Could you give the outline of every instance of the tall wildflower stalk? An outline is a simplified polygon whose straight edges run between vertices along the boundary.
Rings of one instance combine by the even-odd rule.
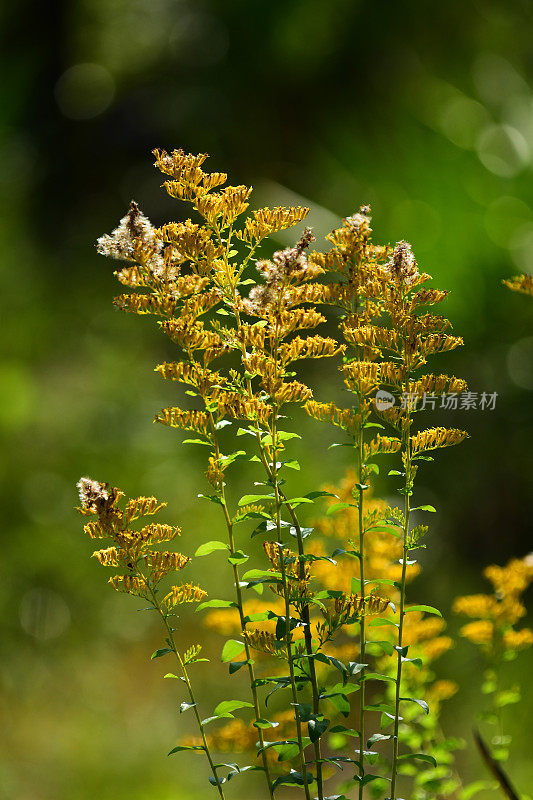
[[[425,374],[417,379],[415,373],[425,365],[430,355],[456,348],[463,340],[445,333],[451,324],[444,317],[420,312],[421,308],[443,301],[446,292],[430,289],[417,289],[431,277],[419,272],[409,244],[400,241],[392,251],[371,244],[368,209],[362,208],[358,214],[346,219],[343,227],[329,237],[334,246],[320,262],[341,276],[341,281],[331,287],[331,300],[345,312],[340,327],[346,340],[356,347],[356,357],[342,366],[347,388],[358,398],[355,410],[341,410],[333,404],[309,402],[305,406],[312,416],[332,422],[350,434],[357,454],[357,480],[353,493],[358,511],[360,578],[360,590],[364,598],[367,581],[365,574],[365,536],[377,530],[386,530],[395,536],[401,530],[402,547],[399,589],[399,611],[393,624],[397,631],[395,688],[392,714],[393,734],[369,738],[369,742],[392,739],[391,800],[396,798],[400,750],[400,702],[407,700],[428,707],[423,699],[402,697],[402,667],[406,663],[409,646],[404,638],[407,569],[412,560],[409,552],[420,546],[427,526],[411,526],[411,511],[433,511],[433,507],[410,508],[419,460],[431,460],[426,451],[461,442],[467,435],[455,429],[433,428],[412,435],[412,418],[418,401],[430,395],[434,403],[446,392],[457,393],[467,387],[464,381],[442,375]],[[403,477],[404,485],[399,491],[404,501],[403,510],[392,508],[380,520],[371,515],[366,521],[363,493],[368,490],[368,479],[377,468],[373,461],[376,454],[401,453],[403,471],[394,470],[389,474]],[[361,667],[359,720],[360,760],[358,781],[361,798],[364,784],[378,776],[364,772],[366,734],[365,720],[366,646],[365,621],[363,617],[360,622],[360,649]],[[374,404],[379,417],[394,428],[397,437],[378,436],[366,445],[363,432],[377,423],[369,422]],[[379,388],[385,386],[390,391],[380,398]]]
[[[444,291],[419,287],[429,279],[429,275],[420,273],[410,247],[406,242],[398,242],[384,269],[386,281],[382,287],[383,309],[390,326],[368,331],[362,337],[381,354],[385,351],[392,354],[396,367],[391,370],[390,385],[393,390],[401,391],[400,406],[383,411],[383,416],[400,434],[403,486],[399,491],[404,497],[404,511],[395,513],[402,529],[402,570],[400,584],[400,605],[397,626],[398,635],[396,644],[397,664],[394,709],[393,753],[391,775],[391,800],[397,798],[397,779],[400,760],[400,705],[402,701],[415,702],[423,706],[428,704],[422,699],[402,697],[402,668],[408,660],[409,645],[404,638],[405,615],[410,610],[406,605],[406,572],[412,551],[420,547],[428,528],[424,525],[411,526],[412,512],[431,512],[435,510],[432,506],[412,507],[411,502],[419,462],[433,459],[426,454],[435,449],[460,443],[467,437],[466,433],[457,429],[431,428],[412,434],[413,417],[422,398],[425,407],[429,395],[436,400],[439,395],[463,391],[467,386],[462,380],[441,375],[425,374],[417,378],[416,373],[426,364],[429,356],[454,349],[463,343],[461,339],[447,333],[451,323],[443,317],[429,313],[420,313],[420,309],[442,301],[446,295]]]
[[[364,358],[365,354],[352,333],[361,326],[370,324],[380,312],[378,297],[373,298],[368,290],[373,280],[379,263],[388,249],[371,243],[370,210],[366,205],[356,214],[344,220],[344,225],[327,237],[333,246],[327,254],[316,256],[317,262],[337,278],[328,287],[327,300],[338,308],[342,314],[340,329],[348,348],[341,370],[347,389],[354,397],[354,407],[341,413],[332,406],[310,402],[306,405],[308,413],[317,418],[328,418],[351,435],[356,478],[352,493],[357,511],[357,526],[354,532],[359,566],[358,589],[364,607],[367,591],[367,580],[365,576],[365,521],[365,494],[371,474],[379,470],[372,458],[379,453],[394,452],[399,448],[399,441],[380,437],[374,441],[371,450],[365,443],[365,433],[380,425],[370,421],[375,393],[378,387],[376,366]],[[362,613],[359,623],[360,634],[359,727],[359,755],[358,795],[361,800],[365,786],[366,712],[366,615]]]
[[[250,187],[226,185],[226,174],[204,171],[205,156],[154,151],[157,168],[164,174],[167,193],[188,205],[196,218],[154,227],[133,202],[116,230],[98,240],[98,251],[126,263],[115,274],[128,291],[114,300],[121,310],[156,317],[159,328],[176,345],[176,358],[155,367],[160,376],[185,387],[186,405],[161,409],[155,421],[187,433],[186,443],[204,448],[210,492],[199,495],[219,507],[225,538],[200,543],[195,556],[225,555],[233,585],[232,598],[202,600],[197,609],[211,619],[226,619],[228,638],[220,654],[231,675],[246,668],[250,699],[223,700],[206,719],[201,719],[182,655],[152,579],[138,575],[150,604],[158,611],[167,630],[167,652],[176,654],[188,691],[200,738],[171,750],[198,749],[207,754],[211,782],[223,797],[223,784],[240,773],[262,771],[270,800],[281,786],[299,787],[307,799],[327,800],[324,785],[335,769],[354,769],[355,796],[363,800],[367,785],[390,779],[390,798],[396,800],[399,765],[407,758],[435,759],[423,753],[401,753],[401,702],[410,701],[425,710],[425,699],[404,696],[404,667],[421,659],[408,657],[408,614],[433,613],[431,607],[406,606],[406,586],[415,562],[410,552],[420,545],[426,526],[412,525],[412,514],[432,507],[410,508],[418,461],[430,459],[426,451],[463,441],[463,431],[432,428],[412,434],[417,399],[463,390],[464,382],[441,375],[415,375],[430,355],[456,347],[462,340],[447,333],[448,320],[420,310],[444,299],[446,292],[419,287],[430,277],[419,273],[409,246],[401,242],[394,248],[372,244],[369,209],[364,206],[328,237],[332,247],[325,253],[309,250],[314,238],[307,227],[292,247],[264,254],[269,238],[303,221],[308,209],[298,207],[249,210]],[[325,551],[304,516],[311,503],[338,492],[319,489],[292,497],[289,474],[301,467],[290,453],[290,441],[299,436],[286,410],[302,406],[311,417],[331,423],[344,431],[354,467],[347,496],[329,499],[328,516],[349,514],[349,529],[340,548]],[[298,379],[293,365],[300,359],[342,358],[341,376],[353,402],[348,409],[314,399],[312,389]],[[381,456],[391,457],[401,453],[402,469],[389,473],[403,478],[403,510],[377,503],[369,496]],[[261,568],[245,569],[250,556],[238,531],[253,520],[252,538],[264,536]],[[237,745],[256,754],[250,765],[216,764],[210,753]],[[339,333],[343,343],[315,332],[333,306],[340,315]],[[375,546],[386,547],[388,562],[395,557],[400,574],[394,577],[375,569]],[[254,487],[238,499],[231,471],[244,463]],[[390,778],[381,770],[369,770],[379,756],[375,745],[393,744]],[[344,756],[332,752],[326,736],[358,739],[358,748]],[[286,711],[266,712],[271,696],[286,697]],[[382,727],[393,726],[392,734],[370,730],[376,711],[382,712]],[[392,705],[374,687],[395,684]],[[394,630],[395,638],[374,638],[374,625]],[[321,586],[320,573],[337,569],[337,581]],[[344,723],[356,707],[358,731]],[[233,713],[252,709],[251,724]],[[274,658],[285,670],[265,671]],[[395,430],[392,436],[379,433],[387,423]]]
[[[217,788],[220,797],[224,800],[224,793],[205,734],[205,728],[200,716],[187,665],[203,660],[198,657],[202,647],[197,644],[181,654],[176,645],[174,636],[175,630],[171,622],[176,607],[184,603],[200,602],[207,596],[205,591],[193,583],[172,586],[170,592],[160,600],[158,596],[162,580],[174,571],[181,571],[192,559],[177,552],[153,550],[159,543],[172,541],[180,532],[179,527],[158,523],[150,523],[138,530],[131,524],[140,518],[154,516],[166,505],[153,497],[139,497],[128,500],[123,510],[118,504],[124,496],[121,491],[89,478],[81,478],[78,484],[81,506],[78,510],[85,516],[96,516],[97,520],[86,523],[84,530],[91,538],[112,538],[113,546],[93,552],[93,556],[105,567],[121,568],[126,574],[112,576],[108,581],[115,590],[139,597],[146,601],[161,619],[166,635],[166,647],[156,651],[151,658],[173,653],[177,661],[181,675],[177,676],[170,674],[166,677],[178,677],[186,684],[189,701],[182,704],[181,710],[192,707],[203,744],[197,747],[205,753],[211,772],[211,781]]]

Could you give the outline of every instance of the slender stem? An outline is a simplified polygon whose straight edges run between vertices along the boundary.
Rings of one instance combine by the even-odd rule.
[[[244,643],[251,691],[256,720],[259,720],[261,716],[254,671],[249,645],[245,638]],[[235,555],[235,542],[233,532],[233,525],[227,508],[224,482],[223,479],[220,483],[222,506],[226,524],[231,558]],[[241,630],[244,630],[246,626],[238,565],[232,564],[233,573]],[[261,756],[270,798],[274,798],[270,773],[267,756],[264,750],[264,737],[262,729],[258,728],[259,747],[262,751]],[[219,444],[213,417],[210,412],[210,417],[215,448],[215,455],[218,461],[220,455]]]
[[[273,455],[272,474],[275,496],[275,510],[277,537],[280,544],[280,568],[282,576],[285,605],[286,639],[286,647],[291,687],[295,714],[295,719],[300,763],[306,799],[311,800],[303,742],[298,698],[294,670],[291,636],[290,619],[290,590],[287,578],[283,550],[281,528],[281,500],[277,474],[277,409],[275,406],[273,410],[272,433],[272,449]]]
[[[364,559],[364,491],[362,487],[363,443],[363,431],[360,423],[358,433],[358,458],[357,471],[359,488],[358,509],[359,544],[360,584],[360,593],[362,600],[362,611],[360,621],[360,655],[361,663],[365,664],[366,652],[365,607],[365,582]],[[363,667],[360,674],[359,712],[360,722],[359,740],[360,744],[360,765],[359,772],[361,780],[365,774],[364,763],[365,741],[366,736],[365,725],[365,667]],[[359,800],[363,798],[364,785],[362,779],[359,783]]]
[[[407,364],[406,377],[406,387],[405,394],[407,403],[405,425],[403,433],[405,480],[404,489],[404,513],[405,523],[403,533],[402,568],[400,595],[400,612],[398,634],[397,669],[395,695],[395,707],[392,772],[391,777],[391,800],[396,800],[396,790],[399,744],[399,715],[402,669],[402,655],[406,592],[406,574],[408,551],[408,543],[410,508],[410,495],[412,491],[412,476],[410,430],[409,385],[410,373],[409,364]]]
[[[309,668],[313,706],[313,714],[320,714],[319,688],[313,656],[314,654],[310,621],[310,613],[309,604],[305,603],[302,609],[301,617],[304,624],[304,640],[309,663]],[[295,529],[299,556],[304,556],[303,540],[301,528],[296,512],[279,486],[276,481],[277,495],[280,501],[280,506],[285,505]],[[319,800],[323,800],[323,778],[320,739],[313,744],[317,769],[317,793]],[[269,481],[275,480],[274,473],[269,464],[259,433],[256,433],[260,457]],[[304,561],[300,560],[300,569],[302,578],[305,570]],[[276,460],[276,454],[272,460]]]
[[[304,603],[302,608],[301,617],[304,624],[304,638],[307,656],[312,656],[314,652],[313,647],[310,620],[310,611],[308,603]],[[309,667],[309,672],[311,683],[313,707],[313,714],[318,715],[320,712],[320,705],[319,692],[314,659],[313,657],[309,657],[308,661]],[[323,800],[323,781],[320,740],[314,742],[314,749],[317,772],[317,792],[319,800]],[[303,540],[300,526],[293,509],[286,503],[292,518],[296,532],[299,556],[304,556]],[[305,574],[305,568],[304,561],[300,559],[300,578]]]
[[[147,583],[153,605],[158,612],[166,629],[171,648],[175,655],[187,687],[194,714],[202,737],[203,747],[207,757],[221,800],[225,800],[225,796],[212,758],[199,712],[193,690],[186,667],[176,646],[172,629],[168,623],[168,619],[162,610],[158,602],[155,594],[151,586]]]

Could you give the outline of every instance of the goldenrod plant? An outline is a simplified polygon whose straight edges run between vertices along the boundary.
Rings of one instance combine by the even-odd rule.
[[[421,568],[415,557],[428,531],[423,515],[436,511],[431,505],[412,505],[418,470],[438,449],[463,442],[468,434],[452,427],[414,428],[420,413],[467,389],[462,379],[424,372],[429,358],[462,345],[445,318],[430,311],[447,293],[427,286],[430,276],[419,270],[410,246],[402,241],[393,247],[372,243],[370,209],[362,207],[329,236],[329,250],[311,249],[315,240],[310,228],[303,228],[292,247],[274,251],[272,237],[303,222],[309,210],[301,207],[249,209],[251,188],[227,185],[227,175],[203,169],[207,156],[155,150],[155,163],[169,195],[187,205],[195,217],[154,227],[133,201],[115,231],[98,239],[98,252],[122,262],[115,275],[127,290],[114,301],[124,311],[150,316],[176,347],[174,359],[155,366],[162,378],[182,387],[180,400],[157,413],[154,421],[186,433],[185,443],[203,451],[208,490],[198,495],[218,508],[222,534],[198,545],[194,558],[223,558],[228,581],[226,597],[209,599],[194,582],[172,587],[165,595],[159,586],[169,573],[187,567],[189,557],[151,548],[174,537],[177,528],[151,523],[138,530],[131,523],[162,508],[154,498],[131,499],[120,511],[121,492],[90,479],[80,480],[81,511],[99,518],[85,527],[90,536],[110,536],[113,546],[95,554],[101,564],[123,568],[110,582],[116,588],[144,598],[158,613],[166,629],[166,645],[155,656],[175,655],[189,695],[180,710],[194,713],[199,731],[170,750],[206,754],[210,781],[223,798],[229,779],[252,772],[262,773],[264,796],[273,799],[285,785],[301,791],[307,800],[349,800],[452,797],[459,784],[453,770],[454,741],[445,738],[439,726],[439,705],[456,692],[454,682],[436,675],[432,663],[452,646],[439,610],[430,604],[408,604],[407,586]],[[172,614],[176,604],[196,600],[209,636],[224,635],[220,660],[227,666],[229,687],[234,674],[247,675],[248,695],[232,700],[222,698],[211,714],[203,719],[186,667],[199,660],[199,646],[180,641]],[[291,491],[291,476],[301,468],[291,448],[302,435],[291,409],[301,409],[316,420],[331,423],[342,431],[338,453],[350,453],[351,466],[341,483],[299,493]],[[321,397],[297,375],[297,361],[323,358],[338,368],[339,386],[349,391],[346,407]],[[380,461],[387,466],[386,494],[400,493],[399,503],[381,501],[375,487]],[[252,753],[250,764],[217,762],[217,755]],[[322,324],[336,320],[339,340],[316,331]],[[243,478],[250,482],[248,492],[238,497]]]
[[[179,527],[152,521],[139,528],[138,520],[156,515],[167,504],[159,502],[155,497],[130,498],[121,509],[120,504],[125,495],[118,489],[84,476],[77,484],[81,506],[77,509],[85,516],[96,517],[84,526],[84,532],[92,539],[110,539],[113,544],[92,554],[102,566],[121,570],[123,574],[111,576],[108,582],[116,590],[141,598],[150,605],[147,610],[157,611],[166,632],[165,647],[155,650],[152,659],[173,653],[178,663],[180,675],[169,674],[165,677],[181,679],[187,687],[188,699],[181,704],[180,710],[193,709],[202,739],[201,747],[209,763],[212,782],[217,786],[221,799],[224,795],[204,732],[205,721],[201,720],[187,667],[204,659],[199,657],[201,645],[193,645],[180,653],[175,641],[175,611],[177,606],[201,601],[208,595],[202,588],[192,583],[172,585],[169,592],[161,597],[161,583],[169,574],[183,570],[192,559],[178,552],[154,549],[159,544],[172,541],[180,532]]]
[[[522,597],[533,580],[533,553],[521,559],[512,558],[504,568],[496,565],[487,566],[483,574],[493,587],[491,593],[482,593],[460,597],[455,600],[453,609],[456,614],[472,619],[459,630],[462,636],[477,647],[485,663],[485,669],[480,689],[487,699],[478,719],[490,735],[488,740],[491,758],[504,764],[509,758],[512,739],[505,727],[505,709],[521,701],[520,685],[516,682],[510,684],[505,678],[505,664],[516,659],[522,651],[533,645],[533,631],[527,626],[518,627],[527,612]]]

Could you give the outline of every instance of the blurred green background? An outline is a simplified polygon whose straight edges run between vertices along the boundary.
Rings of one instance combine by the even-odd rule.
[[[436,368],[467,378],[472,391],[498,393],[495,411],[455,411],[433,419],[470,430],[472,439],[426,467],[420,478],[420,499],[440,506],[428,550],[423,551],[424,570],[411,595],[449,611],[453,595],[484,590],[481,567],[531,550],[533,338],[532,301],[503,289],[500,279],[533,267],[533,8],[530,0],[450,0],[446,3],[320,0],[61,0],[52,4],[21,0],[0,8],[2,82],[0,112],[0,228],[3,312],[0,408],[3,546],[0,603],[2,624],[0,797],[18,800],[149,800],[183,800],[208,793],[202,761],[164,755],[190,720],[178,717],[174,688],[160,678],[166,666],[146,658],[159,642],[159,631],[135,609],[135,601],[110,591],[75,512],[75,481],[84,473],[137,493],[155,493],[169,501],[167,520],[182,523],[186,553],[218,531],[219,517],[195,497],[204,487],[202,453],[179,447],[180,435],[150,422],[155,412],[173,401],[173,391],[152,370],[173,351],[149,321],[114,311],[114,265],[95,254],[96,237],[112,229],[133,197],[155,224],[182,216],[184,210],[161,190],[150,152],[153,146],[211,153],[210,168],[229,172],[231,182],[255,185],[255,204],[295,202],[311,206],[310,223],[320,238],[362,203],[371,203],[376,241],[410,240],[421,266],[452,293],[443,308],[466,347],[440,359]],[[459,762],[467,780],[485,775],[469,739],[479,695],[480,662],[470,646],[463,642],[439,664],[440,674],[460,679],[463,691],[449,702],[444,725],[470,743]],[[325,451],[335,435],[326,427],[306,422],[312,456],[294,482],[296,492],[340,478],[344,469],[339,450]],[[527,682],[523,705],[505,715],[516,744],[508,769],[524,792],[533,779],[530,755],[532,699]],[[205,558],[203,581],[213,591],[224,591],[213,561]],[[528,655],[509,667],[508,680],[532,674]],[[196,620],[189,613],[185,640],[194,641]],[[253,783],[243,780],[233,796],[248,796]],[[222,639],[212,638],[206,649],[217,658]],[[199,684],[208,683],[211,667],[196,670]],[[327,376],[316,396],[331,397]],[[206,704],[222,698],[211,683]]]

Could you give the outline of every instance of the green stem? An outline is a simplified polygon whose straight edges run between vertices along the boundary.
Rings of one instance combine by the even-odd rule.
[[[360,621],[360,655],[361,663],[365,664],[366,652],[365,607],[365,582],[364,559],[364,515],[363,511],[364,493],[362,487],[363,443],[363,436],[362,427],[359,425],[358,436],[358,480],[359,488],[358,511],[360,579],[360,592],[362,600],[362,609]],[[360,692],[359,696],[360,726],[359,738],[360,746],[360,764],[359,773],[361,780],[365,774],[364,763],[365,739],[365,666],[360,672]],[[364,785],[362,779],[359,783],[359,800],[363,798]]]
[[[255,674],[252,662],[250,649],[245,637],[244,645],[251,691],[256,721],[260,719],[261,715],[255,679]],[[233,530],[233,524],[229,515],[226,502],[224,481],[222,479],[220,489],[223,511],[227,528],[230,556],[234,556],[236,551]],[[232,564],[233,573],[241,630],[244,631],[246,626],[238,565]],[[269,795],[272,800],[274,797],[267,755],[264,749],[265,745],[263,731],[258,727],[259,747],[261,751],[261,757],[268,787]],[[215,449],[215,455],[218,461],[220,455],[220,450],[213,417],[210,413]]]
[[[283,583],[283,591],[285,603],[286,640],[286,647],[292,695],[295,714],[295,719],[300,763],[306,800],[311,800],[303,742],[298,696],[294,672],[290,623],[290,591],[287,577],[283,550],[281,528],[281,507],[282,503],[278,484],[277,471],[277,410],[275,406],[273,410],[272,435],[272,450],[273,454],[272,477],[275,495],[275,510],[277,537],[280,544],[280,567]]]
[[[398,634],[397,668],[395,698],[395,708],[392,773],[391,778],[391,800],[396,800],[396,791],[399,745],[399,713],[401,689],[403,633],[405,612],[406,590],[406,574],[408,551],[408,543],[410,508],[410,496],[412,489],[410,427],[411,422],[408,396],[410,371],[408,364],[406,380],[407,409],[403,439],[405,457],[404,466],[405,470],[404,499],[404,511],[405,523],[403,533],[402,568],[400,595],[400,610]]]
[[[187,687],[190,699],[201,735],[203,744],[203,748],[206,754],[221,800],[225,800],[225,796],[210,752],[205,733],[188,673],[186,667],[176,646],[172,629],[168,623],[168,619],[162,610],[158,602],[155,593],[147,581],[148,590],[149,589],[153,606],[158,612],[166,629],[171,648],[175,655]]]

